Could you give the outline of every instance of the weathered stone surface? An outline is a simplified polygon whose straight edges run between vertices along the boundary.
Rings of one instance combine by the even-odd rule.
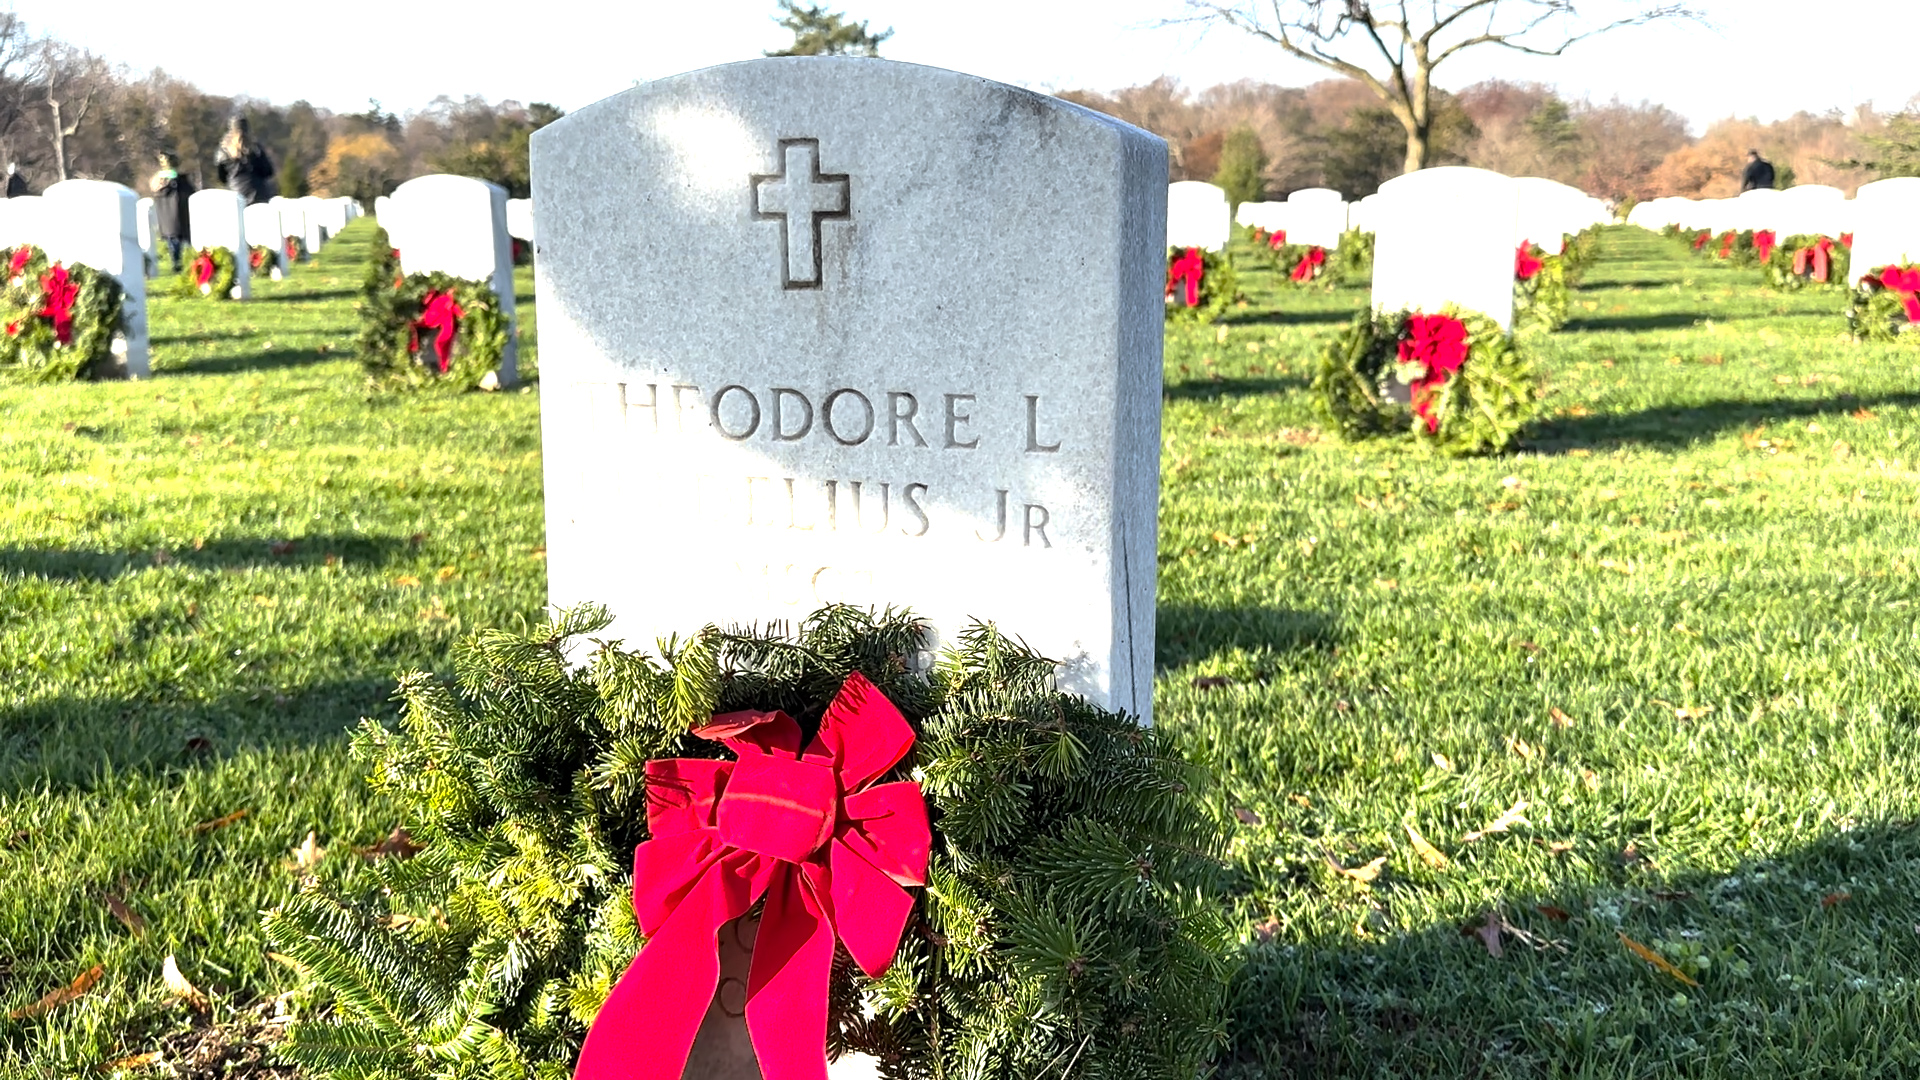
[[[828,602],[908,606],[931,621],[944,645],[972,619],[992,620],[1063,663],[1062,686],[1145,718],[1151,703],[1167,163],[1159,139],[1057,99],[947,71],[869,59],[784,57],[716,67],[645,85],[579,110],[533,136],[550,592],[553,603],[608,602],[618,619],[611,633],[641,645],[707,624],[799,618]]]

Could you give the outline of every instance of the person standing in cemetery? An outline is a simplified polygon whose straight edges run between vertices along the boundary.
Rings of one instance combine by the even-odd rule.
[[[18,173],[16,163],[9,162],[6,169],[6,179],[3,192],[0,197],[12,198],[25,196],[29,194],[27,184],[23,176]]]
[[[216,171],[220,181],[233,191],[241,195],[246,204],[264,203],[278,192],[273,180],[275,173],[274,167],[264,148],[250,136],[248,121],[243,117],[234,117],[230,124],[227,135],[222,141],[216,154]]]
[[[1772,189],[1775,184],[1775,174],[1773,166],[1761,156],[1757,149],[1749,149],[1741,187],[1742,192],[1760,189]]]
[[[195,189],[191,181],[179,173],[177,155],[162,152],[159,156],[160,168],[150,180],[156,219],[156,230],[167,246],[175,274],[180,273],[182,247],[190,242],[190,231],[188,202]]]

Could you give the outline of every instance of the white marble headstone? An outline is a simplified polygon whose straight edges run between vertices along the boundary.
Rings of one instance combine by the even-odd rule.
[[[1222,251],[1230,237],[1231,211],[1226,192],[1215,185],[1200,181],[1179,181],[1168,186],[1166,194],[1166,246],[1170,248],[1196,247],[1211,252]]]
[[[1451,166],[1426,169],[1392,179],[1382,185],[1371,214],[1376,237],[1372,297],[1375,310],[1436,312],[1449,303],[1484,314],[1504,328],[1511,329],[1517,196],[1513,180],[1486,170]]]
[[[274,258],[272,269],[275,277],[282,275],[288,268],[284,248],[284,238],[280,236],[280,214],[278,208],[267,203],[259,203],[246,206],[244,212],[247,239],[251,246],[264,246],[273,250]]]
[[[250,298],[251,278],[244,215],[244,201],[238,193],[222,188],[198,190],[189,197],[189,229],[195,249],[225,248],[234,253],[236,267],[235,298],[243,300]]]
[[[0,199],[0,245],[10,249],[25,244],[44,247],[47,239],[49,223],[48,211],[41,196],[22,196],[8,199]]]
[[[498,186],[475,178],[437,174],[411,179],[397,188],[391,200],[407,225],[404,245],[399,244],[402,271],[407,274],[441,272],[460,278],[490,282],[510,327],[517,326],[510,237],[506,227],[506,192]],[[516,381],[517,354],[516,331],[511,330],[498,374],[502,385]]]
[[[1734,202],[1735,214],[1734,223],[1728,227],[1744,231],[1779,230],[1780,200],[1784,198],[1784,192],[1774,189],[1755,189],[1741,194]]]
[[[1862,185],[1856,193],[1853,206],[1854,244],[1850,254],[1850,273],[1856,283],[1864,276],[1877,273],[1890,264],[1920,263],[1920,177],[1903,177],[1877,181]]]
[[[148,276],[157,276],[159,264],[158,233],[157,212],[153,197],[140,198],[136,206],[136,225],[139,243],[148,264]]]
[[[1235,213],[1235,222],[1247,228],[1257,227],[1272,231],[1284,231],[1288,228],[1287,204],[1283,202],[1245,202],[1240,204]]]
[[[115,342],[115,363],[124,375],[142,379],[149,374],[149,342],[146,295],[146,258],[138,239],[138,195],[128,187],[105,181],[75,179],[56,183],[46,189],[44,198],[51,225],[44,246],[51,260],[84,265],[115,278],[123,290],[122,308],[125,327],[124,342]]]
[[[706,625],[797,619],[830,602],[911,607],[946,645],[973,619],[990,620],[1062,663],[1062,688],[1147,718],[1152,695],[1167,156],[1159,138],[1053,97],[939,69],[863,58],[776,58],[726,65],[646,84],[575,112],[533,135],[532,172],[539,219],[542,395],[551,602],[605,601],[619,618],[610,634],[639,644]]]
[[[506,204],[507,231],[511,237],[532,244],[535,239],[535,219],[531,199],[509,199]]]
[[[1596,210],[1595,201],[1577,188],[1547,178],[1521,177],[1515,179],[1517,203],[1517,219],[1515,243],[1528,242],[1551,254],[1561,252],[1564,236],[1577,233],[1600,220],[1600,211]]]
[[[304,237],[309,254],[318,254],[332,234],[326,227],[326,222],[330,216],[325,207],[326,200],[319,197],[309,195],[295,200],[301,213],[306,231]]]
[[[1844,191],[1827,185],[1798,185],[1780,191],[1775,202],[1775,221],[1781,239],[1794,235],[1824,235],[1834,239],[1847,230],[1845,219],[1848,208]]]
[[[1341,234],[1348,228],[1348,206],[1339,191],[1323,188],[1311,188],[1293,191],[1287,196],[1288,243],[1318,246],[1330,250],[1337,247]]]

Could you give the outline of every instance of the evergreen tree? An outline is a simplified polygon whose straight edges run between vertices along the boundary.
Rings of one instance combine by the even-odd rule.
[[[894,34],[892,28],[877,34],[869,32],[867,21],[851,22],[842,13],[830,12],[821,4],[802,5],[796,0],[780,0],[780,8],[785,14],[775,20],[794,35],[794,43],[785,50],[766,52],[766,56],[848,55],[878,57],[880,45]]]
[[[872,1053],[894,1080],[946,1077],[1196,1077],[1218,1044],[1238,950],[1220,907],[1202,888],[1218,871],[1218,835],[1195,792],[1204,777],[1177,756],[1167,735],[1052,689],[1054,665],[988,627],[975,627],[927,674],[910,669],[925,628],[905,613],[823,608],[791,634],[750,628],[661,643],[659,659],[606,644],[577,668],[574,645],[608,625],[605,611],[587,606],[523,635],[490,630],[466,641],[456,656],[454,686],[420,673],[402,680],[399,727],[365,721],[353,743],[376,788],[398,799],[423,850],[412,860],[375,863],[377,886],[354,889],[321,875],[263,922],[274,948],[303,966],[331,1004],[324,1018],[295,1025],[283,1050],[318,1076],[565,1079],[590,1021],[641,945],[631,906],[631,851],[646,837],[644,767],[652,757],[725,757],[721,745],[688,734],[718,711],[781,708],[811,732],[850,671],[864,672],[919,730],[911,772],[927,793],[936,833],[933,860],[891,971],[868,981],[842,952],[830,998],[829,1049]]]
[[[1236,209],[1241,203],[1262,201],[1265,191],[1265,170],[1269,159],[1256,133],[1244,124],[1228,133],[1223,142],[1218,166],[1211,182],[1225,191],[1231,206]]]

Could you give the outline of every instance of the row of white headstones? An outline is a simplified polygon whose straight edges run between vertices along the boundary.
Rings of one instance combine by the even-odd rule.
[[[1781,190],[1763,189],[1746,192],[1735,198],[1698,200],[1679,197],[1653,199],[1635,206],[1628,216],[1629,223],[1656,230],[1671,225],[1718,234],[1728,231],[1772,230],[1781,241],[1792,235],[1821,235],[1831,238],[1853,233],[1851,274],[1855,282],[1893,263],[1906,264],[1920,257],[1920,178],[1904,177],[1866,183],[1849,200],[1841,189],[1823,185],[1801,185]]]
[[[126,375],[138,378],[150,373],[145,282],[159,272],[163,247],[152,198],[140,198],[129,187],[105,181],[78,179],[53,184],[42,195],[0,200],[0,250],[30,245],[42,248],[54,262],[87,266],[114,277],[122,287],[125,334],[115,347]],[[507,199],[503,188],[472,178],[436,175],[411,180],[376,202],[389,216],[383,222],[407,272],[440,272],[490,283],[504,312],[513,320],[512,238],[533,241],[530,201]],[[297,237],[313,255],[364,211],[350,198],[277,198],[251,206],[229,189],[195,191],[188,203],[191,249],[224,248],[235,254],[234,300],[251,298],[251,246],[265,246],[274,250],[276,276],[287,268],[286,241]],[[513,382],[516,352],[511,340],[499,376],[503,383]]]
[[[1246,203],[1240,207],[1240,224],[1286,231],[1288,242],[1335,248],[1342,230],[1357,228],[1375,233],[1373,300],[1375,309],[1436,311],[1448,304],[1488,315],[1503,327],[1511,326],[1515,246],[1529,241],[1552,253],[1561,251],[1561,238],[1612,219],[1605,203],[1569,186],[1541,178],[1511,178],[1487,170],[1443,166],[1392,179],[1372,195],[1350,205],[1328,188],[1296,191],[1283,203]],[[1167,246],[1224,249],[1231,230],[1228,200],[1222,189],[1203,182],[1183,181],[1168,186]]]

